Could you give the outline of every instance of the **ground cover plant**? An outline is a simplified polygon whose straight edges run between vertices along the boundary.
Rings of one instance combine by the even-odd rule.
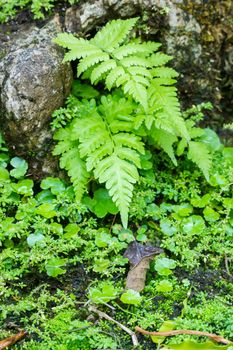
[[[158,50],[161,44],[150,42],[141,42],[133,30],[137,22],[137,18],[110,22],[90,40],[77,38],[70,34],[60,34],[54,41],[69,49],[64,60],[78,60],[78,80],[74,82],[72,93],[64,107],[54,113],[52,123],[56,144],[53,155],[60,157],[60,166],[68,172],[61,178],[48,177],[36,184],[27,175],[28,162],[9,153],[2,137],[0,141],[0,296],[0,324],[3,338],[15,333],[21,328],[27,330],[29,334],[24,342],[14,345],[16,349],[52,349],[59,350],[90,349],[131,349],[135,346],[139,349],[232,349],[233,330],[232,283],[233,270],[231,260],[233,249],[232,149],[223,145],[214,131],[199,125],[210,104],[203,104],[182,112],[175,86],[177,73],[171,68],[165,66],[171,58]],[[159,337],[134,334],[134,327],[140,327],[149,331],[191,330],[218,334],[225,338],[222,344],[188,334]],[[140,252],[139,259],[132,269],[149,258],[147,276],[138,275],[144,287],[124,289],[129,267],[129,247],[133,257]],[[152,259],[146,250],[148,246],[158,251]],[[146,271],[144,264],[140,271]]]
[[[51,11],[58,1],[54,0],[19,0],[21,1],[15,0],[1,0],[0,3],[0,23],[3,23],[9,20],[14,18],[16,15],[24,10],[28,10],[29,9],[32,14],[34,19],[41,19],[45,18],[45,13]],[[78,0],[68,0],[67,2],[70,4],[74,4],[78,2]]]

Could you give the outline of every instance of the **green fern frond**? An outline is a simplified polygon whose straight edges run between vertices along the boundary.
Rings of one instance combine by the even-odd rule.
[[[148,59],[143,57],[135,56],[131,56],[129,57],[124,58],[121,60],[121,64],[122,66],[128,68],[126,67],[135,66],[150,67],[150,63]]]
[[[127,121],[117,120],[113,120],[110,125],[111,132],[115,134],[119,132],[131,132],[133,127],[133,122]]]
[[[113,121],[117,119],[117,120],[128,121],[132,121],[132,117],[131,115],[133,111],[135,106],[134,106],[133,102],[128,99],[124,98],[119,98],[115,96],[108,95],[106,98],[106,96],[102,96],[101,100],[101,104],[98,108],[98,112],[99,110],[106,118],[109,124]]]
[[[85,41],[85,39],[76,38],[73,34],[65,33],[59,33],[56,38],[55,37],[52,41],[57,44],[65,48],[75,48],[83,41]]]
[[[147,56],[151,54],[158,49],[161,45],[161,44],[153,42],[147,42],[143,43],[138,43],[140,44],[134,43],[130,43],[120,47],[116,49],[112,52],[113,56],[119,60],[123,59],[123,58],[133,54],[137,54],[139,53],[146,57]]]
[[[78,102],[77,110],[82,110],[82,104],[86,107],[92,105],[94,108],[87,108],[88,113],[82,113],[73,120],[68,127],[59,130],[55,135],[55,139],[59,141],[58,145],[55,147],[54,154],[61,154],[60,163],[61,167],[67,170],[77,192],[77,198],[80,199],[85,188],[91,171],[93,171],[95,178],[101,182],[105,182],[110,195],[121,213],[122,221],[127,226],[129,204],[132,197],[133,188],[133,184],[137,181],[138,175],[137,169],[141,167],[141,160],[140,155],[144,153],[144,145],[140,137],[132,134],[133,124],[133,114],[135,103],[130,100],[116,96],[102,96],[99,106],[92,103],[87,105],[86,101]],[[80,180],[81,182],[81,188],[77,187]],[[112,164],[112,160],[116,160],[116,164]],[[114,183],[111,180],[115,177]],[[111,175],[114,171],[114,177]]]
[[[76,197],[76,200],[80,202],[83,196],[87,189],[87,184],[90,177],[90,173],[87,171],[86,167],[86,163],[80,157],[77,147],[74,147],[65,153],[63,153],[60,159],[60,164],[61,168],[67,170],[69,176],[73,184]]]
[[[157,128],[161,128],[178,136],[184,137],[189,141],[190,137],[186,127],[185,122],[181,114],[179,101],[177,97],[177,91],[175,87],[171,86],[159,86],[155,78],[152,82],[148,90],[148,98],[150,102],[150,106],[154,108],[157,112],[155,114],[155,119],[156,117],[155,123]]]
[[[99,55],[93,54],[87,57],[82,59],[79,63],[77,73],[78,71],[78,76],[79,76],[89,68],[93,66],[97,63],[104,61],[108,61],[109,59],[109,55],[103,52],[102,51]]]
[[[132,198],[133,190],[133,186],[138,180],[139,175],[136,166],[132,164],[127,161],[122,159],[115,154],[110,156],[99,162],[94,172],[95,177],[99,180],[100,183],[105,183],[110,195],[120,211],[121,218],[123,226],[127,229],[128,222],[128,218],[129,206]]]
[[[114,70],[112,69],[116,68],[116,62],[114,60],[110,59],[110,60],[103,62],[100,65],[93,69],[93,70],[90,77],[91,81],[92,84],[96,83],[102,76],[103,74],[108,72],[110,70]]]
[[[119,133],[115,135],[113,135],[113,139],[116,144],[120,146],[125,146],[136,150],[140,153],[143,154],[145,153],[144,146],[144,145],[139,137],[133,134],[125,133]]]
[[[149,61],[152,67],[157,67],[162,66],[169,62],[169,61],[173,59],[173,57],[160,52],[158,52],[150,56]]]
[[[80,201],[83,195],[86,190],[88,180],[90,176],[89,172],[87,171],[85,162],[81,158],[79,152],[79,142],[70,140],[70,128],[68,127],[64,129],[60,129],[55,135],[54,138],[59,141],[55,148],[54,147],[53,155],[60,155],[60,168],[67,170],[69,176],[73,184],[76,196],[77,201]]]
[[[158,77],[168,79],[176,78],[179,74],[173,68],[165,67],[157,67],[152,69],[151,72],[154,77]]]
[[[120,19],[109,22],[96,34],[94,38],[90,40],[90,42],[103,50],[107,50],[110,52],[112,51],[122,43],[127,37],[132,29],[135,25],[138,19],[139,18],[131,18],[133,19],[121,20]]]
[[[105,83],[108,90],[111,90],[118,78],[124,76],[126,73],[123,67],[119,66],[118,66],[115,68],[107,75]]]
[[[100,160],[101,160],[105,157],[112,154],[113,152],[114,146],[112,142],[111,141],[107,141],[109,142],[105,142],[102,146],[101,144],[100,147],[92,153],[87,156],[86,163],[87,171],[91,171],[92,170],[96,167]]]
[[[142,76],[138,75],[134,75],[133,80],[134,78],[134,81],[141,84],[145,86],[149,86],[150,85],[150,81],[146,78]]]
[[[120,158],[128,161],[134,164],[137,168],[141,168],[141,159],[139,153],[132,149],[124,147],[116,147],[115,150],[115,154]]]
[[[196,164],[202,171],[207,181],[209,181],[209,173],[211,166],[212,162],[212,158],[208,148],[206,144],[202,143],[203,142],[190,141],[189,146],[188,154],[188,158]]]
[[[80,47],[76,48],[74,48],[67,53],[66,53],[64,57],[63,62],[66,62],[79,59],[84,57],[93,56],[97,56],[103,53],[102,52],[102,51],[95,47],[86,47],[84,51],[80,51]]]
[[[146,114],[144,120],[146,128],[149,130],[151,129],[154,122],[155,122],[155,118],[154,115],[150,114]]]
[[[134,121],[133,126],[135,130],[138,130],[142,125],[145,120],[146,116],[145,114],[137,114],[134,119]],[[150,129],[149,127],[148,129]]]
[[[116,81],[115,86],[116,84],[116,87],[124,86],[124,84],[128,82],[129,81],[130,81],[131,76],[127,73],[126,72],[124,76],[120,76]]]
[[[177,146],[177,148],[176,152],[177,156],[181,156],[184,152],[186,148],[188,145],[187,141],[183,138],[182,137]]]
[[[193,128],[186,127],[181,111],[176,89],[173,85],[176,81],[178,73],[171,68],[165,67],[166,63],[170,61],[171,57],[157,51],[161,44],[151,42],[143,43],[139,40],[135,39],[130,40],[130,33],[137,22],[137,18],[125,20],[115,20],[109,23],[90,40],[76,38],[69,34],[60,34],[55,41],[70,51],[65,55],[65,60],[79,59],[78,74],[83,79],[90,79],[92,84],[103,82],[108,90],[116,88],[116,92],[111,95],[101,97],[101,99],[80,102],[76,100],[77,105],[69,107],[73,111],[70,126],[54,136],[58,141],[54,154],[61,154],[61,166],[67,169],[78,191],[78,177],[81,177],[81,192],[78,192],[78,199],[85,189],[87,179],[91,172],[100,183],[105,183],[111,197],[120,211],[123,225],[127,228],[129,206],[132,196],[134,184],[138,179],[138,170],[141,166],[141,156],[144,152],[144,137],[155,146],[164,150],[175,164],[177,164],[173,148],[174,143],[178,142],[178,137],[182,137],[183,145],[188,146]],[[207,178],[210,157],[201,142],[191,141],[189,147],[189,156],[202,170]],[[194,153],[201,150],[209,157],[206,164],[195,157]],[[75,170],[71,170],[72,158],[77,158],[77,163],[72,164]]]
[[[77,38],[71,34],[65,33],[61,33],[52,41],[54,42],[65,48],[68,48],[70,51],[66,53],[63,60],[64,62],[78,59],[87,57],[91,55],[93,56],[93,55],[97,56],[102,54],[102,50],[96,46],[91,44],[90,41],[86,40],[82,38]]]
[[[164,130],[155,128],[154,127],[151,131],[150,135],[155,143],[163,149],[168,155],[174,164],[175,165],[177,166],[177,161],[175,157],[173,146],[174,143],[178,141],[177,137],[172,134],[169,133]]]
[[[70,137],[72,140],[79,139],[84,140],[85,142],[86,138],[90,137],[101,131],[105,130],[105,124],[104,124],[102,119],[96,111],[95,112],[87,114],[85,117],[81,118],[77,118],[72,122],[71,126],[71,130]]]
[[[150,79],[152,78],[152,76],[150,72],[151,71],[144,67],[130,67],[126,70],[133,76],[137,75],[141,75],[144,76]]]
[[[123,87],[124,93],[127,94],[131,95],[134,99],[142,105],[145,110],[148,108],[148,104],[147,91],[146,87],[139,82],[135,81],[131,76],[131,80],[130,78]]]
[[[159,86],[166,85],[164,86],[174,85],[176,83],[176,79],[168,78],[160,78],[156,77],[156,85]]]

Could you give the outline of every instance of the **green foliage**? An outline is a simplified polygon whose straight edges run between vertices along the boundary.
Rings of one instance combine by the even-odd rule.
[[[177,324],[173,321],[168,320],[170,321],[165,321],[161,326],[158,331],[161,332],[169,331],[174,329],[176,325]],[[163,343],[166,338],[167,337],[155,336],[151,336],[151,338],[154,343],[159,344]]]
[[[90,304],[96,304],[98,309],[133,330],[136,324],[148,330],[191,329],[220,334],[229,339],[233,338],[232,284],[229,277],[233,274],[231,258],[233,251],[232,148],[224,148],[215,132],[198,126],[204,115],[203,109],[212,107],[208,104],[200,105],[181,113],[174,85],[177,72],[164,66],[171,58],[157,50],[159,43],[141,43],[130,34],[137,19],[111,22],[89,41],[65,34],[58,39],[67,41],[69,50],[65,59],[80,58],[79,72],[82,80],[75,82],[66,107],[55,112],[52,125],[57,143],[53,154],[60,155],[60,166],[68,171],[72,186],[64,179],[48,177],[39,182],[33,181],[26,173],[28,167],[24,159],[10,156],[0,133],[0,326],[3,338],[14,332],[9,328],[15,325],[30,332],[25,342],[15,345],[15,349],[38,350],[63,350],[132,349],[131,337],[126,334],[115,324],[100,318],[91,312]],[[125,280],[128,261],[123,255],[129,243],[135,240],[164,249],[164,253],[158,256],[149,268],[145,289],[140,293],[125,289]],[[153,337],[154,346],[163,349],[225,349],[189,335],[180,335],[176,337]],[[150,338],[139,339],[141,349],[153,346]],[[85,83],[85,79],[91,79],[97,88]],[[123,226],[116,220],[120,210]],[[109,94],[103,87],[114,88]]]
[[[159,274],[163,276],[167,276],[171,274],[172,272],[171,270],[175,268],[176,266],[176,262],[174,260],[166,258],[159,258],[158,260],[157,258],[155,265],[155,269]]]
[[[94,303],[98,304],[107,303],[112,300],[116,298],[117,294],[117,290],[111,284],[107,283],[103,283],[101,286],[101,288],[90,288],[89,295],[89,299]]]
[[[45,266],[46,271],[48,275],[49,276],[53,277],[57,277],[58,275],[63,274],[67,271],[62,268],[66,264],[66,260],[64,259],[55,258],[48,261],[47,262]]]
[[[215,133],[195,126],[195,122],[202,117],[200,110],[196,111],[194,108],[182,115],[176,89],[174,85],[178,73],[164,65],[172,58],[158,51],[160,44],[152,42],[142,42],[138,39],[132,38],[131,33],[139,18],[134,18],[126,20],[113,20],[104,27],[90,40],[79,38],[67,33],[62,33],[53,41],[69,50],[65,55],[64,61],[79,60],[78,67],[78,75],[82,79],[89,79],[92,85],[103,83],[107,89],[112,91],[111,96],[104,91],[100,97],[98,92],[91,86],[83,84],[83,91],[81,82],[75,82],[73,93],[76,97],[72,96],[68,99],[67,109],[62,109],[54,114],[53,128],[59,128],[54,137],[58,143],[54,151],[54,155],[60,155],[60,166],[67,170],[75,189],[77,201],[81,201],[92,179],[105,184],[109,194],[119,211],[124,229],[128,224],[128,215],[133,193],[134,185],[139,181],[139,172],[145,162],[142,161],[150,148],[159,148],[168,154],[174,164],[177,165],[175,149],[178,156],[186,153],[187,158],[196,163],[208,181],[212,163],[213,153],[218,151],[221,145]],[[98,212],[89,201],[90,210],[97,212],[97,216],[105,216],[105,212]]]
[[[33,15],[34,19],[41,19],[45,18],[45,12],[49,12],[53,8],[57,1],[55,0],[2,0],[0,3],[0,23],[6,22],[7,21],[13,18],[19,13],[24,10],[29,8]],[[79,1],[77,0],[64,0],[71,4],[77,3]]]
[[[26,174],[28,167],[28,166],[25,160],[18,157],[13,157],[15,158],[12,158],[10,163],[14,168],[15,169],[11,170],[10,175],[18,179],[22,177]]]
[[[92,173],[100,183],[105,183],[111,197],[120,211],[123,223],[126,228],[127,224],[129,205],[131,200],[133,191],[133,185],[138,179],[138,172],[137,168],[140,167],[140,154],[144,154],[144,147],[140,137],[131,132],[132,117],[130,115],[134,106],[132,102],[116,95],[103,97],[98,105],[92,100],[87,105],[86,101],[79,103],[80,109],[80,117],[73,120],[69,126],[64,129],[59,129],[54,136],[59,142],[54,151],[55,156],[61,154],[60,166],[67,169],[76,191],[76,196],[79,201],[82,197],[86,186]],[[128,130],[129,132],[122,132]]]
[[[159,292],[165,293],[170,292],[173,290],[173,286],[171,282],[167,280],[161,280],[156,286],[156,290]]]
[[[222,350],[232,350],[233,348],[231,345],[221,346],[223,345],[217,345],[214,343],[210,341],[203,343],[199,343],[192,341],[186,341],[180,344],[170,344],[163,349],[170,350]]]
[[[139,305],[141,303],[142,299],[142,296],[141,298],[140,293],[131,289],[129,289],[124,293],[122,294],[120,300],[125,304],[135,305]]]
[[[88,197],[84,197],[83,202],[97,217],[101,218],[105,217],[108,213],[113,214],[117,214],[118,210],[114,203],[109,195],[107,190],[103,188],[100,188],[94,192],[94,194],[93,198]]]

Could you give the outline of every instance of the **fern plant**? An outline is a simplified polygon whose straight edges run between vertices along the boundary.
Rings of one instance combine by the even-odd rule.
[[[177,73],[174,69],[164,66],[172,57],[157,51],[162,44],[151,42],[143,42],[132,37],[131,33],[136,24],[138,18],[111,21],[90,40],[79,38],[67,33],[61,33],[54,41],[68,50],[63,61],[79,60],[77,72],[80,79],[90,80],[91,84],[95,85],[101,82],[108,91],[112,91],[112,95],[104,93],[100,99],[69,99],[68,107],[73,111],[69,115],[66,127],[61,127],[66,123],[63,117],[59,116],[62,125],[55,135],[58,144],[53,153],[61,156],[60,165],[67,170],[76,190],[77,199],[81,200],[90,179],[94,178],[105,185],[120,212],[123,226],[127,227],[129,209],[134,185],[138,179],[138,170],[141,166],[140,158],[144,153],[148,143],[165,151],[174,163],[177,164],[174,146],[179,140],[178,149],[178,154],[182,154],[188,146],[188,157],[196,163],[202,170],[207,179],[211,163],[211,157],[207,146],[203,142],[192,140],[200,136],[201,131],[194,127],[194,123],[187,122],[182,115],[175,85]],[[81,97],[85,97],[86,85]]]

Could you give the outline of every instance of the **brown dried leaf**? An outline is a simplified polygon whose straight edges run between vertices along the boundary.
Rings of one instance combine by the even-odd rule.
[[[143,245],[137,242],[138,241],[134,241],[130,243],[127,249],[124,254],[124,256],[126,259],[127,257],[130,262],[131,268],[135,267],[137,265],[141,262],[142,259],[149,257],[153,257],[154,255],[162,253],[163,251],[161,248],[150,246]]]
[[[129,246],[124,254],[124,257],[129,259],[131,268],[128,273],[126,281],[126,289],[132,289],[139,292],[143,290],[145,286],[146,274],[149,267],[150,261],[153,259],[154,255],[159,254],[163,252],[163,250],[157,247],[150,246],[146,246],[134,241]]]

